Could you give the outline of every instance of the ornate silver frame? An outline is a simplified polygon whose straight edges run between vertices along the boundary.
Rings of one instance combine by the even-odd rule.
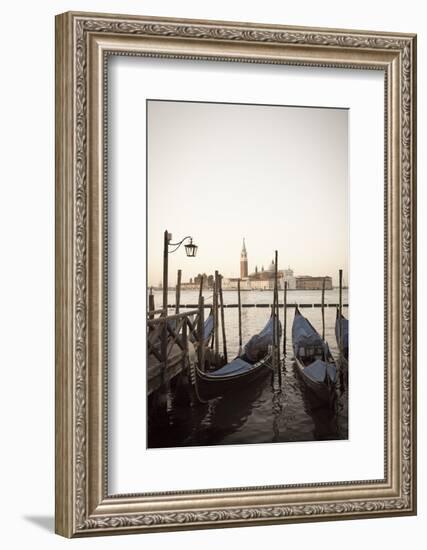
[[[67,537],[124,533],[403,515],[416,514],[416,325],[416,188],[416,36],[408,34],[288,27],[226,22],[200,21],[83,13],[66,13],[56,17],[56,512],[56,532]],[[386,253],[386,376],[385,479],[354,482],[132,495],[108,495],[106,482],[105,305],[105,212],[105,60],[107,55],[133,55],[259,63],[294,64],[321,67],[365,68],[385,71]]]

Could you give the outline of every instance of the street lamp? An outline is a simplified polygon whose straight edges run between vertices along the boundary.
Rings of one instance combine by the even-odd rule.
[[[173,235],[166,230],[164,233],[164,254],[163,277],[163,314],[167,317],[167,303],[168,281],[168,255],[177,251],[185,241],[190,241],[184,245],[185,250],[188,257],[196,257],[198,247],[194,244],[191,236],[186,236],[180,241],[176,243],[171,242],[172,236]],[[168,249],[173,246],[172,250]]]

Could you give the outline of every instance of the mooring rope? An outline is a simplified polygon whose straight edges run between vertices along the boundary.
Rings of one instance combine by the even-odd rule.
[[[196,368],[197,370],[196,362],[190,362],[190,371],[192,384],[194,388],[195,392],[197,398],[200,403],[205,404],[209,402],[209,400],[206,400],[202,399],[199,393],[197,381],[197,375]]]

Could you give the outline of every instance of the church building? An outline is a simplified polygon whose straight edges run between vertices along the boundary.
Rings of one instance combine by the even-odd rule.
[[[257,265],[254,272],[249,273],[248,264],[248,257],[245,240],[244,238],[240,255],[240,286],[242,290],[272,290],[274,287],[274,276],[275,270],[274,259],[270,264],[266,270],[265,270],[263,265],[259,271]],[[284,280],[288,281],[288,289],[295,289],[295,278],[292,270],[289,269],[284,272],[279,270],[278,273],[278,282],[279,288],[283,288],[283,282]],[[233,289],[237,288],[237,278],[228,278],[223,280],[224,289]]]
[[[260,270],[256,265],[254,271],[249,274],[248,263],[248,257],[245,240],[244,237],[240,257],[240,278],[223,278],[223,289],[237,289],[238,282],[240,279],[240,286],[241,290],[273,290],[274,286],[275,270],[274,259],[265,270],[263,265]],[[286,281],[288,290],[318,290],[322,288],[323,283],[325,283],[325,289],[328,290],[332,289],[332,279],[328,276],[321,277],[305,276],[294,276],[294,272],[289,265],[288,269],[282,270],[278,270],[278,287],[283,290]]]

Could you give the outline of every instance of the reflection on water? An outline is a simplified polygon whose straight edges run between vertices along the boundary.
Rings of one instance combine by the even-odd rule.
[[[287,325],[286,358],[280,366],[280,372],[270,372],[250,385],[240,388],[232,393],[203,404],[189,399],[180,382],[173,382],[166,404],[163,400],[150,400],[148,410],[148,447],[166,447],[212,445],[348,439],[348,390],[341,377],[338,382],[336,403],[331,408],[320,403],[300,378],[293,361],[291,331],[294,309],[287,309]],[[268,309],[247,308],[242,310],[242,324],[244,341],[263,327],[269,313]],[[238,330],[237,309],[225,309],[229,357],[234,357],[238,348]],[[339,357],[334,332],[336,308],[327,308],[325,312],[325,334],[333,356]],[[319,303],[320,292],[294,291],[288,293],[288,303]],[[272,303],[272,292],[242,292],[242,302],[247,303]],[[321,308],[307,308],[302,311],[321,333]],[[196,303],[197,292],[183,292],[182,303]],[[338,303],[338,294],[336,290],[326,292],[326,303]],[[236,292],[225,292],[225,303],[237,303]],[[281,320],[283,325],[283,309],[281,309]],[[171,292],[170,303],[174,300]],[[343,297],[347,304],[346,292]],[[348,316],[347,307],[343,312]]]

